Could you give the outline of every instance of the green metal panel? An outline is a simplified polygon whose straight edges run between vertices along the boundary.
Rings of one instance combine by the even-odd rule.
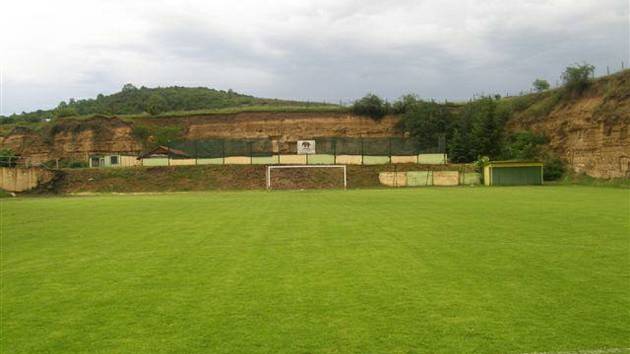
[[[491,167],[492,179],[492,185],[538,185],[542,184],[541,168],[538,166],[524,166],[520,167]]]
[[[219,164],[223,164],[223,158],[200,158],[196,160],[198,165]]]
[[[390,159],[389,156],[372,156],[364,155],[363,158],[363,164],[368,165],[374,165],[385,164],[389,163]]]
[[[477,185],[481,183],[481,176],[479,173],[473,172],[465,172],[461,174],[461,180],[462,178],[461,184],[468,185]]]
[[[335,163],[335,159],[334,155],[326,154],[311,154],[313,155],[308,155],[308,165],[325,164],[333,164]]]

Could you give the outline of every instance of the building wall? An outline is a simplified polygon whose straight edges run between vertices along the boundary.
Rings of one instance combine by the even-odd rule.
[[[23,192],[37,187],[40,183],[44,183],[49,181],[53,178],[54,174],[50,171],[39,168],[14,168],[0,167],[0,189],[12,192]]]
[[[315,154],[311,155],[284,154],[279,155],[254,157],[246,156],[227,156],[223,158],[174,159],[169,159],[165,157],[154,157],[137,160],[135,158],[124,156],[120,156],[119,161],[121,162],[120,167],[131,166],[167,166],[217,164],[261,164],[308,165],[328,164],[351,165],[379,165],[392,163],[399,164],[409,163],[432,164],[446,164],[446,154],[426,154],[407,156],[394,156],[348,155]],[[109,156],[105,158],[108,160]]]

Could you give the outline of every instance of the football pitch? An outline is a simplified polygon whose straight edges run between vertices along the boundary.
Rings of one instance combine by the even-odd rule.
[[[621,352],[630,346],[630,190],[608,188],[547,186],[490,188],[474,187],[327,191],[223,192],[5,199],[1,203],[1,353],[75,353],[332,352],[388,353],[393,352],[450,353]]]

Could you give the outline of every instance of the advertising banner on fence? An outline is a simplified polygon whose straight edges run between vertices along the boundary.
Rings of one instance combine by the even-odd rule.
[[[316,146],[315,140],[298,140],[297,143],[297,153],[300,154],[315,154],[316,152],[315,146]]]

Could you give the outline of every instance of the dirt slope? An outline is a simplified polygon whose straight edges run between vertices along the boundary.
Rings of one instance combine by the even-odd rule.
[[[547,96],[527,109],[514,115],[507,127],[509,131],[530,130],[545,134],[550,140],[548,148],[563,158],[573,171],[599,178],[609,178],[630,177],[630,138],[628,132],[630,121],[630,70],[598,80],[582,95],[559,100],[547,114],[540,114],[540,107],[545,104],[544,100],[553,100],[552,96]]]
[[[87,119],[65,119],[38,132],[22,127],[15,129],[5,137],[0,137],[0,147],[8,148],[25,157],[30,157],[32,162],[42,162],[58,158],[84,160],[92,153],[122,152],[137,153],[143,150],[142,141],[134,135],[134,126],[142,126],[150,130],[162,127],[175,127],[180,133],[180,137],[186,139],[217,138],[270,138],[278,141],[280,152],[288,150],[289,143],[303,138],[343,136],[352,137],[380,137],[396,135],[395,126],[397,118],[393,116],[385,117],[379,121],[375,121],[370,118],[343,113],[291,113],[246,112],[234,114],[180,117],[150,118],[139,118],[129,122],[116,118],[98,117]]]
[[[152,131],[167,127],[176,129],[179,138],[189,139],[212,138],[269,138],[277,142],[279,152],[287,152],[296,140],[305,138],[343,136],[350,137],[381,137],[398,135],[395,126],[398,120],[397,116],[388,116],[379,121],[346,113],[323,112],[319,113],[242,112],[234,114],[219,114],[178,117],[138,118],[128,121],[117,118],[97,117],[86,119],[65,119],[46,126],[39,131],[18,127],[0,139],[0,148],[9,148],[34,162],[42,162],[58,158],[85,161],[90,153],[137,153],[143,150],[143,140],[134,132],[141,128]],[[630,138],[627,133],[630,122],[630,70],[598,80],[580,97],[558,96],[556,91],[516,98],[528,100],[527,107],[514,114],[507,124],[508,131],[531,130],[545,134],[550,140],[548,148],[565,160],[572,170],[601,178],[630,177]]]

